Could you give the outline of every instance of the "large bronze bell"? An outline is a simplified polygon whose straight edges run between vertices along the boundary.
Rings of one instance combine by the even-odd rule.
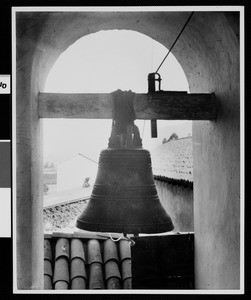
[[[153,177],[151,165],[151,160],[149,151],[142,149],[108,149],[102,151],[100,155],[98,172],[91,197],[87,206],[80,216],[77,221],[77,227],[84,230],[103,232],[136,233],[153,233],[170,231],[174,228],[171,219],[161,204],[158,197]]]
[[[173,230],[173,225],[170,217],[161,204],[159,200],[152,172],[150,152],[142,148],[142,141],[137,127],[134,123],[133,109],[131,100],[132,94],[119,91],[115,95],[115,111],[111,135],[108,146],[106,150],[101,151],[97,176],[91,196],[86,208],[77,220],[77,227],[84,230],[102,232],[115,232],[127,234],[150,233],[159,233]]]

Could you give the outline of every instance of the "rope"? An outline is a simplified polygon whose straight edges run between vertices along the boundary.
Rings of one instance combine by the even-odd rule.
[[[157,69],[156,72],[156,74],[164,62],[174,46],[182,33],[189,22],[191,18],[194,13],[195,12],[192,12],[189,17],[185,24],[184,25],[182,29],[174,42],[166,55]]]
[[[111,235],[111,233],[109,233],[109,235],[110,239],[114,242],[119,242],[117,241],[121,240],[124,235],[122,232],[122,234],[118,239],[114,239]]]
[[[134,241],[130,238],[124,235],[124,233],[122,233],[122,234],[118,239],[114,239],[111,235],[111,233],[109,233],[109,235],[110,239],[114,242],[118,242],[119,241],[123,238],[126,239],[131,242],[131,246],[134,246],[135,245],[135,241]]]
[[[135,94],[131,91],[124,91],[118,90],[112,93],[113,97],[113,119],[116,123],[117,127],[117,132],[120,133],[126,133],[126,126],[129,124],[133,125],[134,123],[135,118],[134,103],[134,98]]]

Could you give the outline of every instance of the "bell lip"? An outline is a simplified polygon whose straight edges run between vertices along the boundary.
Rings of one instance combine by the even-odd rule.
[[[143,151],[147,153],[150,153],[150,151],[142,147],[132,148],[116,148],[108,147],[108,148],[101,150],[100,154],[101,153],[107,151],[111,151],[124,152],[133,151],[131,152],[140,151],[142,152]]]
[[[134,224],[126,225],[122,231],[121,229],[124,225],[110,225],[102,223],[89,223],[78,219],[76,223],[76,227],[79,229],[95,232],[105,232],[124,233],[129,234],[142,233],[151,234],[156,233],[160,233],[172,231],[174,228],[174,226],[171,220],[168,222],[159,224],[153,223],[155,224],[140,225],[142,224]]]

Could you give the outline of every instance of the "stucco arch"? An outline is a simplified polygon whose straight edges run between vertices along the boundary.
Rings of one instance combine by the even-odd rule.
[[[239,142],[239,108],[240,104],[239,87],[239,23],[238,14],[219,12],[196,12],[174,48],[173,52],[185,72],[191,93],[200,93],[215,92],[218,104],[218,116],[215,122],[194,121],[193,130],[194,171],[195,243],[195,279],[197,288],[239,288],[239,209],[239,180],[240,176],[239,163],[240,159]],[[37,94],[43,90],[47,74],[58,57],[70,45],[83,36],[100,30],[117,29],[133,30],[148,35],[169,49],[191,12],[24,12],[17,13],[16,28],[17,65],[16,72],[16,112],[17,196],[16,207],[17,217],[16,222],[17,234],[17,283],[19,288],[42,288],[43,241],[42,218],[42,190],[40,173],[42,169],[41,148],[41,121],[38,116]]]

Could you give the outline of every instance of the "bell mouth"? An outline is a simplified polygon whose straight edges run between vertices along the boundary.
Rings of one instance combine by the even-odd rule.
[[[128,234],[136,234],[143,233],[147,234],[162,233],[172,231],[174,228],[171,218],[169,222],[168,222],[160,224],[128,224],[124,225],[116,224],[98,223],[88,222],[78,219],[76,223],[76,227],[80,229],[95,232],[121,233]]]

